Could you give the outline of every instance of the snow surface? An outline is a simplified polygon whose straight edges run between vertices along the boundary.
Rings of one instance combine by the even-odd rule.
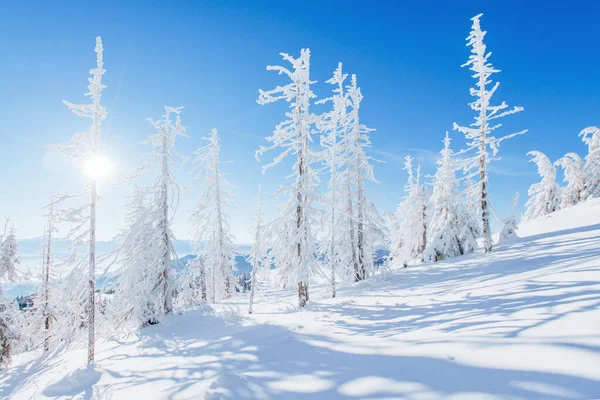
[[[0,375],[0,398],[21,399],[187,399],[352,398],[461,399],[581,399],[600,398],[600,200],[592,200],[519,226],[520,241],[496,247],[490,255],[477,254],[399,270],[351,286],[339,287],[337,299],[330,299],[328,285],[311,287],[311,301],[305,310],[297,310],[297,293],[290,291],[257,292],[253,315],[247,315],[247,298],[240,296],[232,301],[174,316],[165,323],[145,329],[139,334],[98,343],[96,368],[84,368],[86,349],[73,350],[49,359],[38,359],[37,352],[15,356],[13,368]]]

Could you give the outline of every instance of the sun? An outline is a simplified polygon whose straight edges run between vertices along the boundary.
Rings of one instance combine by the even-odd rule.
[[[93,179],[100,180],[106,178],[109,174],[111,169],[110,164],[107,159],[101,156],[97,155],[87,160],[84,165],[84,170],[87,175]]]

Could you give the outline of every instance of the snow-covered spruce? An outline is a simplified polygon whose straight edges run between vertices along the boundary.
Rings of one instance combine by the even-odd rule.
[[[491,53],[486,51],[486,46],[483,41],[487,31],[481,31],[480,22],[480,17],[484,14],[480,14],[472,18],[472,29],[467,39],[467,46],[472,47],[469,59],[462,67],[468,66],[474,72],[473,76],[477,81],[474,87],[470,88],[470,95],[476,98],[469,106],[476,112],[475,121],[469,126],[460,126],[454,122],[454,129],[463,133],[467,140],[467,148],[460,153],[475,152],[472,156],[464,160],[464,170],[469,179],[476,179],[477,190],[468,192],[476,197],[479,207],[483,239],[483,248],[486,253],[492,249],[491,229],[489,219],[490,205],[488,191],[488,178],[487,165],[497,153],[502,141],[527,132],[524,130],[498,138],[490,135],[503,124],[497,123],[495,124],[491,121],[522,111],[523,107],[515,107],[510,110],[504,101],[498,105],[491,105],[491,99],[498,88],[499,82],[492,83],[491,75],[501,71],[494,68],[489,61]],[[488,149],[492,151],[491,158]]]
[[[529,198],[526,204],[526,210],[524,216],[524,220],[529,220],[552,213],[560,208],[561,200],[561,190],[556,181],[556,169],[554,165],[543,152],[535,151],[531,151],[526,154],[532,156],[530,162],[534,162],[537,166],[538,172],[541,177],[541,181],[531,185],[528,191]]]
[[[310,49],[302,49],[299,57],[295,58],[285,53],[281,54],[284,60],[292,64],[291,69],[280,66],[267,66],[267,70],[277,71],[281,75],[285,75],[291,82],[284,86],[280,86],[268,91],[259,90],[259,98],[257,102],[262,105],[282,100],[289,103],[290,110],[286,115],[287,119],[276,126],[272,135],[265,139],[272,144],[268,147],[262,146],[256,153],[257,159],[266,152],[273,149],[279,149],[280,153],[270,163],[263,167],[263,173],[268,169],[278,164],[289,155],[295,153],[296,158],[293,167],[293,173],[289,176],[295,179],[294,183],[281,189],[278,193],[287,194],[289,199],[279,210],[279,214],[265,232],[272,238],[271,256],[279,269],[286,285],[292,280],[297,281],[299,307],[304,307],[309,299],[309,284],[311,272],[317,269],[316,250],[316,238],[313,232],[313,225],[319,216],[319,212],[314,206],[319,197],[316,184],[318,179],[317,171],[311,165],[318,159],[309,147],[313,133],[312,127],[315,118],[309,112],[311,98],[315,97],[310,87],[314,82],[310,80]]]
[[[440,153],[442,157],[438,161],[439,166],[434,177],[432,194],[430,199],[431,221],[428,231],[427,245],[424,259],[431,261],[437,261],[462,254],[460,234],[461,222],[459,183],[455,175],[455,168],[452,149],[450,147],[451,140],[447,132],[444,141],[444,148]]]
[[[197,204],[190,217],[191,232],[195,242],[196,253],[200,255],[192,265],[201,273],[195,276],[195,280],[201,281],[200,298],[206,297],[213,302],[231,297],[235,291],[235,281],[233,273],[236,269],[234,241],[228,220],[227,210],[235,199],[231,193],[231,186],[226,179],[226,174],[220,170],[220,147],[218,134],[216,129],[212,129],[211,136],[202,138],[209,143],[194,152],[194,166],[192,170],[201,189]],[[191,281],[185,288],[193,288]]]
[[[321,137],[321,145],[324,149],[323,156],[323,162],[329,173],[329,195],[326,201],[329,202],[327,218],[328,224],[327,240],[321,241],[323,249],[319,252],[325,255],[325,260],[329,265],[330,271],[330,280],[332,297],[336,297],[336,275],[340,273],[338,266],[342,264],[340,258],[351,253],[341,250],[346,248],[345,244],[354,245],[353,237],[347,237],[349,232],[348,225],[344,224],[344,215],[337,211],[341,180],[340,170],[342,169],[344,157],[342,141],[348,130],[347,119],[348,100],[344,90],[344,82],[347,77],[342,71],[342,63],[339,63],[332,77],[327,82],[335,86],[331,97],[317,101],[316,104],[333,103],[330,111],[320,115],[317,121],[317,126],[324,133]]]
[[[171,228],[171,222],[179,202],[179,187],[171,171],[173,164],[185,163],[187,159],[179,154],[175,149],[175,142],[179,136],[187,138],[186,127],[182,125],[180,114],[182,107],[165,106],[165,113],[159,121],[148,119],[157,130],[144,144],[150,144],[152,148],[147,161],[135,170],[130,179],[133,180],[148,175],[155,178],[150,185],[137,187],[128,204],[128,227],[117,237],[120,244],[121,271],[116,289],[114,305],[123,309],[113,311],[119,316],[118,321],[133,319],[138,327],[160,322],[173,308],[173,296],[171,264],[180,262],[172,245],[174,238]],[[171,119],[175,114],[175,122]]]
[[[354,282],[364,280],[368,275],[373,273],[375,245],[383,241],[384,227],[383,219],[377,211],[373,202],[368,199],[365,185],[367,181],[378,183],[375,179],[372,162],[373,158],[367,155],[365,149],[371,147],[369,132],[374,131],[359,122],[359,110],[363,97],[360,89],[357,85],[356,75],[352,75],[351,84],[346,87],[347,91],[348,105],[350,109],[347,119],[348,130],[343,140],[345,149],[344,153],[346,169],[345,179],[349,181],[347,188],[354,184],[355,196],[355,206],[351,214],[356,233],[355,243],[356,251],[356,259],[354,271]]]
[[[86,277],[80,282],[73,282],[73,275],[67,279],[73,286],[63,288],[76,297],[67,298],[67,302],[81,308],[79,312],[85,315],[85,326],[88,332],[88,353],[87,360],[88,364],[94,363],[96,301],[95,297],[96,263],[96,223],[97,189],[97,169],[101,168],[103,159],[99,153],[100,143],[101,124],[107,114],[106,109],[100,104],[102,90],[106,87],[102,82],[102,77],[106,71],[103,67],[103,48],[101,38],[97,36],[95,49],[96,55],[96,68],[89,70],[92,76],[89,80],[87,96],[91,96],[92,104],[74,104],[63,100],[66,106],[74,113],[79,116],[91,119],[91,124],[88,130],[74,134],[69,143],[56,145],[57,150],[76,164],[89,166],[91,176],[86,185],[86,190],[78,195],[64,195],[56,197],[61,208],[57,210],[57,220],[75,226],[71,230],[69,236],[72,240],[73,253],[68,263],[74,275],[83,276],[82,271],[87,266]],[[63,203],[71,199],[90,196],[90,201],[78,206],[65,208]],[[77,254],[77,249],[87,241],[89,250],[81,259]],[[76,324],[81,322],[72,321]]]
[[[590,196],[596,196],[600,195],[600,128],[593,126],[584,129],[579,133],[583,141],[588,147],[588,153],[585,158],[584,177],[585,184],[584,182],[585,189],[583,195],[584,199]]]
[[[416,177],[413,168],[413,162],[414,158],[406,155],[404,168],[407,172],[408,178],[405,188],[406,197],[399,205],[395,215],[394,230],[392,237],[390,252],[394,263],[398,266],[405,266],[410,262],[418,258],[420,261],[424,261],[424,253],[427,243],[427,207],[429,194],[420,182],[420,166],[417,166]]]
[[[585,165],[580,156],[575,153],[570,152],[555,162],[555,165],[562,167],[564,174],[564,180],[567,184],[566,187],[562,188],[562,195],[560,207],[563,208],[573,206],[584,200],[585,194],[586,182]]]

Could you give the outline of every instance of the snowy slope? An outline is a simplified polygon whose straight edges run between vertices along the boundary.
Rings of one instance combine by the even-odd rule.
[[[172,317],[167,324],[144,329],[140,336],[101,343],[97,352],[97,370],[75,370],[85,363],[85,350],[71,351],[55,359],[31,362],[35,354],[17,356],[13,368],[0,377],[0,398],[23,399],[69,398],[130,399],[312,398],[317,399],[352,398],[459,399],[581,399],[600,398],[600,201],[594,200],[519,227],[520,241],[499,247],[490,255],[477,254],[439,263],[411,267],[340,289],[336,299],[329,299],[326,286],[311,288],[311,303],[305,310],[297,311],[295,293],[276,291],[259,293],[253,316],[245,315],[245,298],[239,297],[229,303]]]

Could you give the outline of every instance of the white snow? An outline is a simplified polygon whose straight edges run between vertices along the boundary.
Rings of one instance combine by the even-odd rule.
[[[166,322],[143,329],[139,335],[97,342],[95,370],[81,369],[85,361],[85,349],[71,350],[53,358],[36,360],[37,352],[15,356],[13,368],[0,375],[0,398],[21,399],[268,399],[273,398],[314,399],[359,398],[454,399],[600,399],[600,200],[594,199],[521,225],[517,242],[497,246],[489,255],[477,253],[433,264],[427,263],[398,270],[353,285],[338,287],[338,297],[330,298],[330,285],[312,286],[310,301],[305,309],[298,311],[296,290],[257,292],[253,315],[247,315],[247,297],[241,296],[215,306],[170,317]]]

